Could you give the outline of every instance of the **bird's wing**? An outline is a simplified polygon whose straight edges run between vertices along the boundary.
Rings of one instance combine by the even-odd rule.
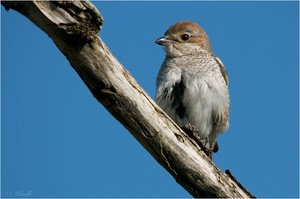
[[[184,92],[186,88],[183,82],[183,77],[181,77],[181,79],[177,82],[174,84],[172,92],[173,99],[172,102],[172,106],[176,109],[176,113],[181,119],[186,116],[186,112],[185,107],[183,103],[183,100]]]
[[[229,85],[229,81],[227,72],[224,66],[224,65],[220,59],[221,58],[219,58],[215,56],[214,57],[214,58],[218,64],[220,68],[222,75],[224,78],[227,85]]]

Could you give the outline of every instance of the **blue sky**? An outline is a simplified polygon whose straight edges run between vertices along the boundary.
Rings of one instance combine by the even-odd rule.
[[[237,179],[251,192],[258,197],[299,197],[299,13],[299,2],[194,2],[93,2],[105,19],[100,36],[116,57],[152,98],[155,93],[155,79],[164,57],[163,48],[153,43],[157,38],[161,37],[169,26],[180,20],[191,20],[201,25],[209,36],[214,53],[221,58],[227,69],[230,79],[231,111],[231,121],[229,130],[218,138],[220,150],[214,157],[215,164],[223,170],[230,169]],[[148,153],[131,135],[125,128],[114,119],[92,95],[68,62],[49,37],[24,17],[12,10],[6,12],[1,5],[1,170],[1,197],[9,196],[16,197],[21,193],[26,194],[31,197],[191,197]]]

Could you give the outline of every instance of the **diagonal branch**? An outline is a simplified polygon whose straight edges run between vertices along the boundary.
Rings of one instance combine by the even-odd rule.
[[[50,36],[59,49],[66,57],[97,100],[136,138],[157,161],[161,165],[173,176],[179,184],[183,187],[194,197],[224,197],[245,198],[254,197],[233,178],[223,172],[213,164],[197,144],[188,137],[155,103],[136,82],[126,69],[122,66],[112,54],[104,43],[98,36],[98,34],[103,23],[103,18],[95,7],[88,1],[38,1],[24,2],[8,1],[0,3],[8,10],[10,8],[19,12],[29,19],[47,34]]]

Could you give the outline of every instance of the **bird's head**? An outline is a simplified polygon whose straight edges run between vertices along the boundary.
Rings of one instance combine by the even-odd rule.
[[[197,24],[193,22],[187,21],[182,21],[173,25],[165,32],[164,37],[159,38],[154,42],[160,45],[165,46],[166,55],[170,57],[175,57],[193,54],[198,52],[202,50],[206,50],[207,52],[212,54],[212,52],[208,36],[202,28]]]

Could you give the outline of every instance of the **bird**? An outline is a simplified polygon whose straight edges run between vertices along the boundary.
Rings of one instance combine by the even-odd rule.
[[[210,43],[208,36],[201,26],[194,22],[185,20],[176,23],[168,28],[163,37],[158,38],[155,43],[164,47],[166,56],[157,75],[155,101],[174,122],[179,126],[183,128],[188,128],[197,133],[198,137],[202,140],[206,140],[207,147],[211,153],[218,151],[218,145],[216,141],[219,134],[225,132],[229,127],[229,114],[230,102],[228,86],[229,81],[226,69],[220,58],[214,55]]]

